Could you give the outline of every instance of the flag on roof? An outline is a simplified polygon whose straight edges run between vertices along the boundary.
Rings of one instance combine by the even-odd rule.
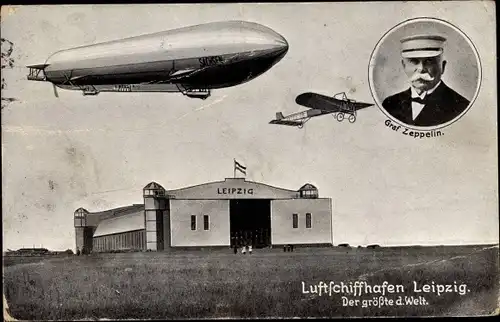
[[[234,172],[236,173],[237,170],[245,175],[246,175],[246,170],[247,168],[234,159]]]

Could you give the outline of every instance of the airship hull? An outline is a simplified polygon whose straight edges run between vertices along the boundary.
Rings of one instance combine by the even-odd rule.
[[[266,72],[283,57],[286,51],[281,49],[256,52],[225,55],[209,57],[218,62],[208,66],[200,62],[200,58],[196,58],[137,63],[133,64],[105,66],[81,69],[55,70],[44,71],[47,80],[57,85],[71,84],[76,87],[84,85],[138,84],[151,82],[158,83],[177,83],[182,85],[186,88],[196,88],[215,89],[233,86],[244,83]],[[177,76],[176,71],[187,71]]]
[[[60,51],[49,57],[43,70],[46,80],[66,89],[72,86],[76,89],[88,85],[147,84],[178,84],[187,89],[214,89],[232,86],[246,82],[262,74],[283,58],[288,50],[288,44],[282,36],[270,29],[258,24],[239,21],[230,21],[200,25],[147,35]]]

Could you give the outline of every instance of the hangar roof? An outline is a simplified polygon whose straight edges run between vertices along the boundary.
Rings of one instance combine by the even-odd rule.
[[[140,205],[133,205],[135,206],[130,206],[126,209],[118,212],[116,215],[103,220],[99,223],[95,232],[94,233],[94,237],[95,237],[113,234],[142,229],[145,229],[144,216],[144,206],[138,207]]]
[[[240,199],[244,198],[249,199],[286,199],[299,198],[299,194],[297,190],[292,190],[280,188],[257,182],[247,181],[243,178],[227,178],[223,181],[211,182],[184,188],[173,190],[167,190],[166,193],[169,198],[178,199]]]
[[[88,213],[86,216],[86,222],[87,226],[97,226],[101,222],[106,219],[110,218],[114,218],[130,214],[136,213],[137,211],[142,212],[144,211],[144,204],[135,204],[132,205],[121,207],[99,212]]]

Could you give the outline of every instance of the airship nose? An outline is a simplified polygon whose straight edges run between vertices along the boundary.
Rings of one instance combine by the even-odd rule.
[[[275,33],[274,41],[278,47],[279,46],[281,49],[288,50],[289,46],[289,45],[286,39],[281,35],[277,33]]]
[[[277,49],[282,55],[286,54],[289,48],[289,45],[285,38],[280,35],[277,35],[280,37],[275,38],[274,41],[275,45]]]
[[[263,42],[268,43],[266,44],[280,52],[288,52],[289,45],[287,41],[282,35],[270,28],[259,24],[249,23],[247,21],[247,27],[251,28],[257,33],[258,33]]]
[[[277,48],[284,49],[288,49],[288,43],[286,39],[280,34],[273,30],[268,28],[265,29],[267,29],[265,33],[266,40],[271,44]]]

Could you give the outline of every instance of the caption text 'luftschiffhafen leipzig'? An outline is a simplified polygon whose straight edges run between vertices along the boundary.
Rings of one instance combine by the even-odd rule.
[[[50,56],[44,64],[30,66],[29,80],[48,81],[54,84],[54,89],[57,97],[56,86],[64,89],[81,90],[84,95],[95,95],[101,92],[180,92],[189,97],[206,98],[210,96],[210,90],[238,85],[251,80],[264,73],[284,57],[288,50],[288,44],[285,38],[268,27],[256,23],[240,21],[227,21],[203,24],[150,34],[59,51]]]

